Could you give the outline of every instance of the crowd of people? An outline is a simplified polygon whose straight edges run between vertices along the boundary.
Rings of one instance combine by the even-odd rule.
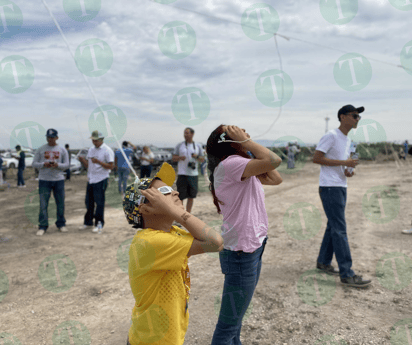
[[[208,252],[218,252],[224,281],[220,312],[214,333],[211,337],[211,345],[240,344],[242,321],[260,278],[263,254],[268,240],[268,217],[265,206],[265,195],[262,185],[276,186],[284,182],[277,169],[283,160],[271,150],[253,141],[245,130],[233,125],[220,125],[209,135],[206,147],[194,141],[194,128],[185,128],[183,141],[176,145],[172,156],[177,165],[177,179],[175,170],[165,162],[156,174],[152,174],[153,154],[147,146],[142,149],[140,178],[127,186],[132,154],[136,147],[125,140],[120,150],[115,153],[104,141],[104,135],[96,129],[91,135],[92,144],[86,157],[78,157],[87,170],[86,211],[80,231],[90,229],[96,233],[105,223],[104,214],[105,196],[110,170],[118,171],[118,191],[123,195],[123,209],[128,223],[139,229],[134,236],[129,251],[129,280],[135,303],[132,313],[132,321],[127,340],[128,345],[147,344],[150,336],[157,335],[158,344],[183,344],[189,321],[190,272],[187,258]],[[328,132],[319,140],[312,162],[320,165],[319,194],[328,221],[316,261],[316,269],[327,274],[339,276],[343,286],[366,288],[372,281],[356,274],[353,270],[345,216],[347,193],[347,178],[352,178],[359,160],[350,156],[351,141],[347,133],[356,128],[364,108],[347,105],[338,110],[339,127]],[[64,215],[64,173],[69,167],[71,158],[66,149],[57,144],[58,134],[55,129],[48,129],[46,136],[48,142],[37,150],[33,162],[33,167],[39,169],[39,183],[40,205],[38,235],[43,235],[48,229],[48,203],[52,190],[57,206],[56,227],[62,232],[68,232]],[[224,217],[220,233],[191,213],[198,191],[198,167],[204,172],[207,165],[211,196],[217,213]],[[293,141],[288,148],[288,168],[294,168],[294,155],[299,152],[299,145]],[[24,167],[24,152],[18,151],[19,164],[18,185],[25,186],[21,171]],[[149,258],[148,247],[154,254],[149,264],[141,258]],[[339,268],[331,266],[333,255],[336,259]],[[155,306],[159,317],[151,318]],[[151,330],[147,329],[149,318]]]

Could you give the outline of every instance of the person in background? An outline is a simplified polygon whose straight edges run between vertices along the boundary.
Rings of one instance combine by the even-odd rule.
[[[348,167],[354,168],[359,164],[359,160],[350,158],[351,139],[347,135],[352,128],[356,129],[361,118],[359,114],[364,111],[364,107],[355,108],[353,105],[345,105],[338,112],[339,128],[328,131],[320,140],[317,146],[313,159],[313,163],[321,165],[319,181],[319,194],[328,220],[323,239],[317,260],[317,268],[327,274],[332,275],[340,275],[340,281],[344,286],[359,287],[365,287],[371,284],[371,280],[363,279],[361,275],[356,275],[352,269],[352,259],[348,239],[345,215],[345,211],[347,196],[347,178],[351,178],[354,174],[354,171],[351,172]],[[340,270],[335,269],[331,264],[333,257],[334,254]]]
[[[23,172],[25,169],[25,155],[24,151],[21,150],[21,146],[19,145],[18,144],[15,148],[17,152],[16,155],[12,155],[12,157],[18,159],[18,164],[17,183],[17,187],[21,188],[25,188],[26,187],[23,176]]]
[[[403,159],[406,160],[406,156],[408,155],[408,140],[405,140],[403,147],[404,145],[404,154]]]
[[[295,154],[299,152],[300,152],[297,141],[289,143],[287,150],[288,161],[287,166],[288,169],[294,169],[295,167]]]
[[[0,157],[0,185],[4,184],[3,183],[3,172],[2,168],[3,164],[3,160],[1,156]]]
[[[69,232],[65,225],[67,224],[64,215],[65,203],[65,195],[64,182],[65,178],[63,173],[69,166],[69,158],[66,149],[57,144],[58,136],[57,130],[53,129],[48,129],[46,133],[47,143],[36,150],[32,165],[39,170],[39,194],[40,200],[39,223],[39,229],[36,235],[41,236],[48,230],[48,208],[50,196],[52,191],[56,203],[57,211],[57,215],[56,226],[60,232]]]
[[[117,150],[115,153],[115,165],[114,170],[117,171],[118,177],[118,189],[124,198],[124,194],[127,187],[127,183],[128,177],[130,173],[130,169],[121,151]],[[129,145],[134,148],[136,147],[129,142],[125,141],[122,144],[122,149],[127,158],[131,165],[132,162],[132,158],[133,150],[127,147]]]
[[[66,180],[70,181],[71,173],[70,169],[71,163],[71,154],[69,146],[69,144],[67,144],[66,143],[65,148],[68,153],[69,161],[69,168],[65,171],[66,173]]]
[[[84,218],[84,225],[79,228],[79,230],[85,230],[93,227],[92,231],[95,233],[99,232],[98,225],[99,221],[104,226],[105,193],[107,188],[110,171],[114,168],[114,152],[108,145],[104,144],[104,135],[98,130],[92,132],[91,138],[94,146],[89,148],[86,158],[79,156],[79,160],[83,163],[88,171],[88,180],[85,203],[87,208],[87,211]],[[93,225],[93,220],[95,221],[94,226]]]
[[[176,146],[172,157],[173,161],[178,162],[178,177],[176,183],[179,194],[179,197],[182,201],[187,198],[186,210],[190,213],[192,209],[194,198],[196,198],[198,190],[198,162],[203,162],[204,158],[202,148],[199,144],[195,144],[193,137],[195,132],[194,129],[188,127],[184,131],[184,136],[185,140]]]
[[[153,153],[148,146],[144,146],[143,148],[143,152],[140,158],[140,166],[141,170],[140,174],[140,178],[142,178],[146,177],[150,178],[152,170],[152,166],[155,157]]]

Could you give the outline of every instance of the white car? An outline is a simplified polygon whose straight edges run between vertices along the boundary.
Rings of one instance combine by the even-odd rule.
[[[7,168],[11,169],[19,167],[18,166],[18,161],[17,159],[12,157],[12,155],[17,155],[17,153],[15,152],[7,152],[2,155],[3,160],[7,163],[6,164]],[[34,153],[29,152],[25,152],[25,163],[26,167],[31,167],[32,165],[33,160],[34,156]]]

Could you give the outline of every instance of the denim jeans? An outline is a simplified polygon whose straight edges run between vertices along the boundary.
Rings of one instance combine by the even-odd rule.
[[[39,180],[39,193],[40,201],[39,224],[39,228],[47,231],[48,225],[48,208],[51,192],[53,189],[53,195],[56,203],[57,211],[57,219],[55,224],[58,229],[66,225],[66,221],[64,215],[65,204],[64,206],[65,197],[64,180],[56,181],[51,181]]]
[[[219,255],[222,272],[225,276],[220,312],[218,322],[215,329],[211,345],[241,345],[240,336],[242,321],[252,298],[259,279],[262,261],[262,257],[267,240],[266,238],[261,247],[257,249],[254,253],[237,252],[224,249]]]
[[[66,174],[66,180],[70,180],[71,174],[71,173],[70,169],[66,169],[68,170],[65,170]]]
[[[85,202],[87,209],[84,219],[84,224],[91,226],[93,225],[93,218],[95,221],[95,226],[97,226],[98,222],[101,221],[104,227],[104,214],[105,196],[105,192],[109,183],[107,178],[102,181],[97,183],[92,184],[88,183]],[[96,205],[96,211],[95,208],[95,203]]]
[[[19,167],[17,175],[17,184],[18,186],[22,185],[26,185],[25,184],[23,177],[23,173],[24,169],[20,169]]]
[[[327,217],[328,221],[318,258],[318,262],[325,265],[329,265],[331,263],[334,252],[339,267],[341,279],[351,277],[355,274],[351,268],[352,266],[352,260],[347,236],[345,214],[345,210],[347,195],[347,187],[320,187],[319,192],[325,213]]]
[[[130,171],[128,168],[124,168],[120,167],[119,169],[118,167],[118,174],[119,178],[118,183],[119,193],[125,192],[127,187],[127,182]]]
[[[150,178],[152,170],[152,165],[141,165],[140,170],[141,168],[140,177],[141,178],[147,177]]]

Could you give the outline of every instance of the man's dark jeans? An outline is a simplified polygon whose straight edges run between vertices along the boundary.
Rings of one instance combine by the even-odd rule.
[[[262,261],[262,257],[267,240],[266,238],[261,247],[252,253],[232,251],[224,249],[219,254],[221,268],[222,272],[225,276],[220,312],[218,322],[212,340],[211,345],[241,345],[240,336],[243,318],[248,308],[251,301],[260,276]]]
[[[17,177],[17,184],[18,186],[23,185],[21,186],[25,185],[25,183],[23,177],[23,173],[24,169],[19,168],[18,170]]]
[[[56,203],[57,211],[57,219],[55,224],[58,229],[66,225],[66,221],[64,215],[64,203],[65,197],[64,180],[56,181],[51,181],[39,180],[39,191],[40,203],[39,224],[39,228],[47,231],[48,225],[48,208],[51,192],[53,189],[53,195]]]
[[[93,218],[95,221],[94,225],[97,226],[98,222],[101,221],[104,227],[104,214],[105,196],[105,192],[107,188],[108,184],[108,178],[100,182],[92,184],[88,183],[87,185],[87,189],[85,203],[87,208],[87,212],[84,218],[84,224],[91,226],[93,225]],[[95,203],[96,205],[96,211],[95,208]]]
[[[318,259],[318,262],[325,265],[331,264],[332,259],[334,252],[339,268],[341,278],[346,278],[354,276],[354,273],[352,269],[352,260],[347,236],[345,216],[345,210],[347,195],[347,187],[319,187],[319,192],[323,207],[328,220]]]

